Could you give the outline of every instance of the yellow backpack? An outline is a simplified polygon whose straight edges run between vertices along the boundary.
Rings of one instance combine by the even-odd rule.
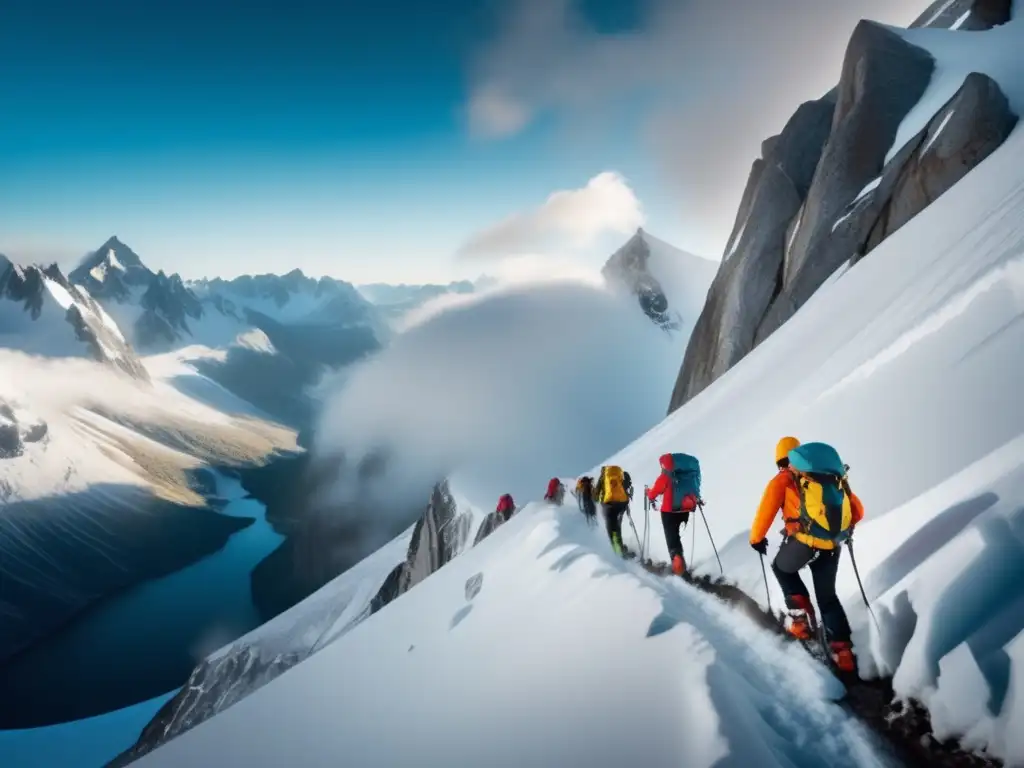
[[[628,488],[629,482],[622,468],[617,466],[607,466],[602,468],[602,482],[600,500],[604,503],[623,503],[629,501]]]
[[[803,531],[813,537],[839,544],[849,537],[852,521],[851,491],[846,474],[848,469],[832,446],[824,443],[808,443],[789,451],[790,467],[796,476],[800,499],[800,523]]]

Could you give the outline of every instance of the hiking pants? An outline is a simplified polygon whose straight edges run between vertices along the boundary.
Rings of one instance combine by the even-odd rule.
[[[583,495],[578,500],[581,511],[587,518],[588,522],[596,518],[596,505],[593,499],[588,495]]]
[[[627,502],[611,502],[602,504],[602,511],[605,518],[606,529],[610,540],[614,540],[614,535],[617,535],[620,543],[622,540],[622,519],[628,506]]]
[[[836,579],[842,548],[827,550],[815,549],[794,538],[786,538],[772,564],[772,569],[786,597],[787,608],[794,609],[801,607],[791,599],[795,595],[811,598],[799,572],[802,568],[809,565],[814,586],[821,620],[830,641],[850,641],[851,631],[845,611],[836,593]]]
[[[681,541],[681,533],[680,528],[688,522],[689,516],[689,511],[677,511],[675,512],[661,512],[661,518],[669,554],[669,560],[671,561],[675,555],[683,556],[683,545]]]

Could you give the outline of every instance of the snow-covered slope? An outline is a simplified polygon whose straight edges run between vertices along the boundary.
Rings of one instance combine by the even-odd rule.
[[[868,257],[824,286],[786,324],[717,381],[640,439],[609,459],[627,468],[639,484],[656,476],[658,454],[679,449],[702,457],[708,520],[728,578],[765,602],[760,561],[747,545],[749,526],[764,486],[774,473],[773,447],[781,435],[832,442],[851,466],[851,482],[868,509],[855,537],[860,571],[883,631],[872,631],[846,554],[840,567],[840,594],[851,616],[863,674],[893,672],[897,694],[918,697],[929,707],[937,737],[957,736],[1017,767],[1024,763],[1024,548],[1024,411],[1018,405],[1024,385],[1024,325],[1024,129],[1018,127],[994,155],[878,246]],[[140,766],[282,765],[331,766],[344,759],[365,766],[403,764],[440,753],[446,765],[620,765],[636,762],[691,765],[884,765],[862,728],[831,702],[842,690],[801,655],[706,596],[615,559],[600,532],[587,530],[575,510],[534,503],[489,538],[399,600],[247,699],[148,756]],[[696,537],[698,571],[718,568],[701,527]],[[665,557],[665,545],[653,520],[652,554]],[[471,597],[465,582],[481,576],[479,593]],[[779,606],[778,587],[770,583],[772,603]]]
[[[642,309],[652,321],[668,331],[681,331],[684,340],[688,337],[704,304],[708,289],[719,267],[719,263],[690,254],[654,237],[639,228],[632,238],[610,257],[603,269],[603,275],[610,284],[635,294]]]
[[[146,379],[146,371],[115,322],[87,292],[69,282],[55,264],[45,268],[37,266],[19,266],[0,255],[0,347],[20,350],[30,354],[51,357],[86,357],[111,365],[136,378]]]

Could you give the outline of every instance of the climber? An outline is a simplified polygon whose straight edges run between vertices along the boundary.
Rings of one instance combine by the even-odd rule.
[[[686,567],[679,528],[687,523],[691,512],[700,504],[701,474],[699,462],[695,457],[683,453],[663,454],[659,460],[661,472],[653,485],[647,491],[648,498],[653,504],[659,495],[662,497],[661,518],[667,546],[674,574],[681,576],[685,573]]]
[[[565,490],[564,484],[555,476],[549,480],[544,500],[560,506],[563,502]]]
[[[808,590],[798,572],[809,565],[821,617],[836,667],[843,672],[856,672],[856,661],[852,651],[851,631],[846,614],[836,592],[836,580],[842,546],[864,514],[862,502],[851,490],[846,477],[847,468],[832,447],[823,443],[801,444],[795,437],[784,437],[777,444],[775,456],[778,472],[766,488],[751,529],[750,544],[763,558],[767,553],[767,534],[779,510],[783,513],[783,541],[771,566],[785,597],[788,611],[788,631],[799,639],[810,640],[816,620]]]
[[[578,505],[580,510],[586,518],[588,525],[596,525],[596,510],[593,490],[593,478],[589,476],[581,476],[576,483],[575,492]]]
[[[625,556],[628,552],[622,542],[621,528],[623,515],[627,512],[633,493],[631,478],[628,472],[617,466],[603,466],[593,492],[593,499],[601,504],[607,531],[613,549],[618,556]]]
[[[500,497],[495,511],[501,516],[503,521],[507,522],[515,511],[515,506],[513,498],[510,494],[505,494]]]

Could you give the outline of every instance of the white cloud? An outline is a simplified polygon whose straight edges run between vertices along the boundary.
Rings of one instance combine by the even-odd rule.
[[[376,491],[363,485],[361,493],[391,500],[405,492],[419,500],[425,484],[458,471],[495,500],[502,491],[537,499],[550,476],[581,471],[661,419],[679,361],[671,341],[641,313],[635,303],[584,283],[563,280],[508,288],[455,300],[396,337],[392,345],[351,372],[344,387],[326,404],[313,448],[315,456],[346,455],[350,466],[378,450],[388,450],[392,460]],[[335,492],[333,508],[348,509],[346,493],[359,486],[343,477]]]
[[[779,131],[800,102],[821,96],[836,84],[847,41],[856,23],[863,17],[894,24],[908,24],[927,4],[922,0],[653,0],[636,29],[612,34],[598,32],[579,11],[575,0],[516,0],[497,37],[481,50],[471,66],[470,104],[490,105],[476,110],[474,130],[496,139],[526,128],[532,120],[550,114],[580,122],[589,132],[605,124],[623,125],[623,117],[635,121],[636,135],[614,137],[651,150],[677,194],[682,226],[688,231],[704,234],[687,245],[698,252],[721,251],[731,226],[751,162],[758,156],[761,141]]]
[[[499,138],[517,133],[530,122],[531,116],[529,109],[523,104],[510,98],[494,86],[485,85],[471,95],[468,110],[470,129],[473,134],[487,138]]]
[[[644,223],[644,214],[640,202],[626,180],[618,173],[605,171],[590,179],[584,187],[570,190],[560,190],[552,193],[542,205],[530,211],[517,213],[471,236],[459,249],[459,256],[465,258],[501,258],[548,252],[558,249],[586,247],[605,233],[629,234]]]

